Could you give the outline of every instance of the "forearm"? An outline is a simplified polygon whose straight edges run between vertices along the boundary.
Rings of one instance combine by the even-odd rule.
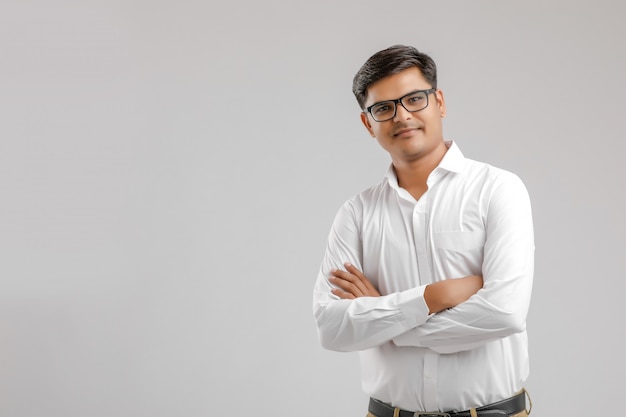
[[[330,289],[325,285],[326,280],[318,280],[314,297],[314,314],[321,343],[324,348],[339,351],[353,351],[367,349],[388,342],[395,337],[424,322],[428,317],[428,308],[423,298],[424,286],[401,292],[379,297],[360,297],[352,300],[344,299],[338,299],[330,294]]]
[[[483,283],[482,277],[477,275],[473,275],[461,278],[444,280],[427,285],[424,292],[424,299],[429,309],[429,313],[432,314],[454,307],[465,301],[482,287]]]

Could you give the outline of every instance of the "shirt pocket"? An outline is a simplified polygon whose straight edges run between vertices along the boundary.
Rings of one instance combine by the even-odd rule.
[[[449,250],[461,252],[469,250],[482,249],[485,243],[486,234],[485,231],[480,230],[478,231],[458,231],[436,232],[434,234],[434,245],[439,249]]]
[[[440,270],[444,271],[448,278],[470,275],[481,274],[483,260],[484,246],[486,239],[486,232],[482,230],[477,231],[457,231],[435,232],[433,236],[433,242],[436,253],[436,257]]]

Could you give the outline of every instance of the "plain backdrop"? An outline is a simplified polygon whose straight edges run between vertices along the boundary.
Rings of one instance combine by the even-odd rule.
[[[619,410],[626,370],[623,345],[625,272],[624,128],[626,88],[625,7],[621,1],[262,1],[1,1],[0,10],[0,417],[365,416],[367,399],[361,391],[357,354],[325,351],[319,345],[312,313],[312,290],[332,219],[342,202],[381,179],[390,159],[362,127],[350,83],[359,66],[376,51],[397,43],[411,44],[435,58],[448,109],[443,134],[458,143],[465,155],[516,172],[527,185],[533,204],[536,239],[535,283],[529,319],[531,374],[528,384],[537,417]]]

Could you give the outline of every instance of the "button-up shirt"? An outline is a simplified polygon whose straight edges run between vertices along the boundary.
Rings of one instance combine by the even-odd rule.
[[[525,186],[518,176],[508,171],[466,158],[454,142],[446,142],[448,150],[439,164],[428,177],[427,190],[417,201],[405,189],[400,188],[392,165],[381,182],[349,199],[339,210],[332,225],[326,250],[314,288],[313,310],[322,347],[339,351],[359,351],[362,374],[362,388],[366,394],[393,406],[412,411],[459,411],[506,399],[522,389],[529,373],[526,319],[530,301],[534,266],[534,239],[530,200]],[[484,286],[465,302],[436,314],[430,314],[422,294],[429,283],[470,275],[483,275]],[[361,270],[379,291],[382,296],[341,299],[331,293],[333,286],[328,279],[333,268],[342,269],[345,262],[349,262]]]

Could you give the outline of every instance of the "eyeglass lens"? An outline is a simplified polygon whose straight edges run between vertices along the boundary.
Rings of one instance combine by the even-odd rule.
[[[406,110],[410,112],[415,112],[424,109],[428,104],[428,96],[426,92],[422,91],[416,92],[406,96],[401,99],[401,103]],[[394,117],[396,113],[396,102],[392,101],[387,101],[376,104],[371,109],[372,118],[377,121],[385,121]]]

